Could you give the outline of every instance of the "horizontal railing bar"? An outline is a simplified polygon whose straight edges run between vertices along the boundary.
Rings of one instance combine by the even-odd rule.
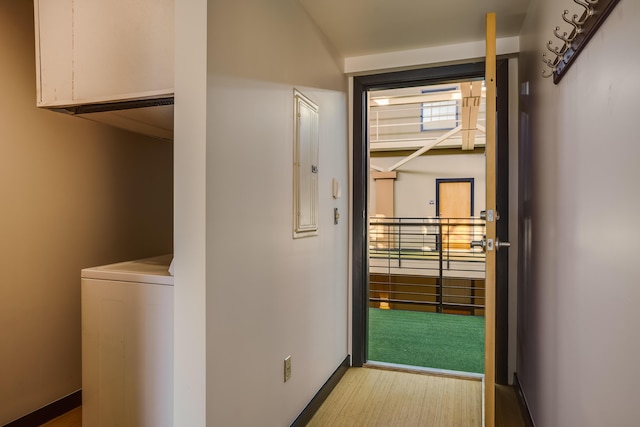
[[[371,285],[386,286],[401,286],[411,288],[435,288],[440,286],[436,284],[426,284],[422,285],[401,283],[374,282],[370,282],[370,291],[373,292],[391,292],[391,290],[377,289],[372,289]],[[440,287],[444,290],[466,290],[470,291],[477,290],[484,290],[484,287],[466,286],[456,286],[444,285]],[[395,290],[392,292],[403,292]]]
[[[374,291],[370,291],[370,294],[375,294],[398,295],[418,295],[434,297],[438,296],[438,294],[430,293],[418,293],[412,292],[392,291],[376,290]],[[486,297],[482,295],[461,295],[443,294],[443,298],[456,298],[479,299],[483,299]]]
[[[405,300],[396,300],[377,298],[371,298],[370,301],[380,302],[397,303],[417,304],[424,305],[438,305],[438,301],[427,301]]]
[[[447,307],[473,309],[482,309],[485,300],[484,293],[484,274],[486,258],[485,253],[471,246],[471,242],[481,240],[486,232],[486,223],[484,219],[476,217],[404,217],[371,217],[370,222],[370,241],[369,248],[370,269],[369,296],[371,302],[378,302],[435,306],[438,312]],[[418,281],[430,281],[433,283],[422,283]]]
[[[417,280],[422,279],[430,276],[425,276],[421,274],[389,274],[388,272],[382,273],[371,272],[370,275],[381,277],[405,277],[409,279],[413,279]],[[474,278],[458,276],[445,277],[445,279],[450,281],[453,280],[467,280],[480,281],[484,280],[484,277],[478,278]],[[434,276],[430,279],[436,279],[440,276]],[[419,268],[414,270],[420,270]],[[411,268],[413,270],[415,269]]]
[[[420,293],[410,292],[390,291],[372,291],[372,293],[384,294],[393,295],[416,295],[431,296],[435,297],[439,294],[433,293]]]
[[[461,280],[470,280],[477,281],[484,280],[484,277],[470,277],[448,276],[444,276],[444,280],[448,281]],[[424,278],[433,279],[437,279],[439,276],[433,276],[414,275],[410,276],[406,276],[415,279]],[[468,270],[477,273],[484,273],[484,271],[474,270]],[[381,273],[371,273],[371,275],[379,276],[384,275]],[[381,283],[397,283],[395,282],[389,282],[380,280]],[[392,274],[393,277],[397,277],[401,275],[396,274]],[[411,268],[411,270],[421,270],[418,268]],[[457,271],[452,271],[453,274]]]
[[[439,286],[436,284],[428,284],[420,285],[404,283],[379,282],[370,282],[371,291],[377,291],[380,289],[372,289],[373,285],[380,286],[401,286],[411,288],[434,288]]]
[[[436,301],[426,301],[404,300],[396,300],[377,298],[373,298],[369,301],[379,302],[396,303],[408,304],[425,305],[429,305],[434,306],[440,304]],[[441,305],[448,307],[460,307],[480,309],[484,309],[484,305],[470,304],[448,303],[442,303]]]
[[[485,308],[484,305],[470,304],[462,304],[454,303],[448,302],[450,303],[443,303],[443,305],[450,307],[471,307],[479,309],[483,309]]]
[[[452,263],[455,262],[462,262],[478,264],[482,264],[485,262],[484,260],[474,259],[467,260],[463,259],[451,259],[448,261]],[[401,257],[401,260],[416,261],[430,261],[437,262],[438,260],[437,258],[431,259],[423,259],[408,257]],[[399,257],[392,257],[374,256],[370,257],[377,260],[381,260],[388,259],[393,261],[397,261]],[[429,269],[438,269],[434,267]],[[466,270],[460,269],[462,271],[470,271]],[[477,269],[472,271],[478,271]],[[428,269],[430,268],[422,267]],[[375,267],[377,266],[372,266]],[[457,269],[452,269],[455,270]]]

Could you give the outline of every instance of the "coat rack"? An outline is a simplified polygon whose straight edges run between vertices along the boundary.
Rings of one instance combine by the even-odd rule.
[[[551,55],[546,52],[542,54],[542,61],[551,69],[542,71],[542,76],[546,78],[553,77],[554,84],[558,84],[578,56],[620,0],[572,0],[586,10],[581,15],[575,14],[569,19],[570,10],[563,10],[562,19],[571,26],[568,33],[564,30],[561,34],[561,27],[556,26],[553,32],[559,43],[550,40],[547,44],[547,49]]]

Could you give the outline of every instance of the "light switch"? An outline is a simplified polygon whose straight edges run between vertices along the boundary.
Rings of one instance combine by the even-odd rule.
[[[341,196],[341,189],[339,183],[339,181],[335,178],[333,178],[332,183],[332,194],[334,199],[339,199]]]

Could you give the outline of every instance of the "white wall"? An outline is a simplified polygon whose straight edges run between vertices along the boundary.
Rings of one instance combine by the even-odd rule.
[[[553,0],[532,1],[522,34],[521,88],[528,86],[529,95],[522,98],[522,118],[529,121],[529,134],[521,142],[524,152],[523,162],[530,169],[531,197],[523,194],[524,221],[531,225],[530,256],[523,261],[530,267],[528,278],[521,283],[518,373],[537,426],[631,426],[637,424],[637,384],[640,380],[637,360],[640,349],[640,336],[637,332],[640,315],[636,304],[640,297],[636,266],[638,236],[637,213],[640,208],[640,194],[635,187],[640,180],[640,147],[637,143],[636,114],[637,95],[640,91],[640,57],[634,53],[640,33],[640,2],[621,1],[559,84],[540,78],[543,65],[540,58],[548,40],[553,39],[552,29],[561,23],[562,7]]]
[[[394,183],[395,216],[416,218],[433,217],[437,216],[435,204],[429,205],[430,200],[436,201],[436,179],[467,178],[474,178],[474,216],[479,216],[481,210],[484,210],[486,202],[485,158],[483,154],[434,154],[436,155],[420,156],[410,161],[397,170],[397,178]],[[404,157],[375,157],[371,159],[371,163],[384,168],[390,167],[400,161]],[[369,212],[375,213],[375,182],[370,178],[370,200]]]
[[[207,0],[192,0],[187,2],[175,1],[174,26],[175,30],[174,65],[175,91],[174,124],[174,261],[174,426],[206,426],[206,209],[206,200],[207,70]]]
[[[345,58],[344,65],[345,73],[356,75],[361,74],[369,74],[373,70],[383,72],[401,69],[413,69],[435,64],[441,65],[465,62],[472,60],[482,59],[485,55],[486,44],[484,40],[478,40],[465,43],[399,51]],[[508,38],[497,38],[496,43],[496,50],[498,55],[508,55],[517,53],[519,49],[519,37],[510,37]]]
[[[81,389],[80,310],[80,269],[87,267],[172,252],[172,144],[132,134],[86,120],[35,108],[36,90],[33,2],[29,0],[0,0],[0,90],[4,96],[0,108],[0,193],[2,197],[0,216],[0,270],[0,426]]]
[[[176,318],[189,318],[195,329],[206,333],[206,363],[190,368],[186,356],[176,360],[176,371],[206,377],[206,425],[242,426],[251,425],[275,426],[290,425],[347,355],[347,252],[348,248],[347,215],[347,137],[346,80],[330,48],[295,0],[281,0],[266,2],[256,0],[240,2],[208,1],[207,86],[199,88],[206,93],[206,123],[195,122],[206,132],[206,147],[201,146],[203,134],[188,133],[197,140],[186,140],[188,117],[176,118],[176,158],[187,158],[192,142],[199,148],[192,152],[193,168],[203,171],[195,151],[206,157],[206,176],[191,184],[199,188],[206,186],[205,194],[192,190],[191,205],[176,205],[176,236],[183,229],[197,230],[206,237],[206,279],[181,285],[179,271],[188,251],[197,252],[186,240],[176,245],[176,300],[199,292],[206,297],[206,320],[190,315],[188,304],[176,306]],[[293,88],[297,88],[320,106],[319,236],[293,240]],[[176,324],[176,333],[183,346],[175,352],[201,351],[197,339],[183,339],[192,333],[187,322]],[[176,425],[204,425],[185,410],[189,396],[178,396]],[[206,203],[206,224],[189,224],[188,211],[202,202]],[[283,383],[283,359],[292,355],[292,379]],[[331,181],[335,176],[343,186],[343,198],[332,199]],[[193,174],[188,163],[176,164],[176,183],[181,173]],[[333,207],[338,207],[343,215],[339,225],[333,225]],[[176,82],[176,96],[180,96],[180,84],[186,90],[187,82]],[[176,21],[177,32],[187,30]],[[200,404],[200,390],[193,391]],[[189,79],[186,72],[176,78]],[[180,179],[183,188],[189,185]]]

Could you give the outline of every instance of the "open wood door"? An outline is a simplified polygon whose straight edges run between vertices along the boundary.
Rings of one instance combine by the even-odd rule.
[[[485,77],[486,93],[486,143],[485,147],[486,167],[486,235],[484,245],[486,251],[485,302],[485,375],[483,384],[484,392],[484,406],[483,423],[485,427],[495,427],[495,408],[496,356],[495,352],[496,334],[496,252],[500,245],[496,238],[496,223],[499,217],[496,211],[497,162],[496,141],[496,23],[495,13],[488,13],[486,17],[486,73]]]

